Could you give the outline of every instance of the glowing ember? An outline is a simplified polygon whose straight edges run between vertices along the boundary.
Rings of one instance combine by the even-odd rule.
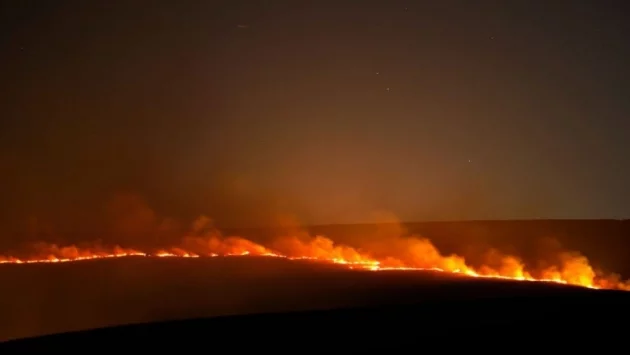
[[[502,255],[495,251],[489,254],[489,264],[474,269],[460,256],[443,256],[428,240],[420,238],[402,238],[388,241],[386,246],[374,246],[380,253],[356,249],[349,246],[335,244],[332,240],[319,236],[306,241],[296,238],[284,238],[277,240],[270,248],[239,237],[224,237],[214,234],[209,236],[191,237],[185,238],[180,246],[153,251],[144,251],[113,247],[80,248],[73,246],[61,247],[41,243],[36,246],[37,251],[32,257],[20,258],[13,256],[0,256],[0,264],[58,263],[97,259],[126,257],[167,258],[184,258],[246,256],[268,257],[336,264],[350,269],[378,271],[387,270],[415,271],[419,270],[445,272],[469,277],[507,279],[521,281],[533,281],[566,284],[598,289],[609,289],[630,290],[630,283],[621,281],[615,275],[604,277],[595,272],[585,257],[578,254],[563,254],[559,265],[540,270],[527,270],[524,264],[516,257]],[[380,256],[383,250],[388,250],[391,254]]]

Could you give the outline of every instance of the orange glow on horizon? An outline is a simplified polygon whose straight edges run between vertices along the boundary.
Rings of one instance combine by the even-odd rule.
[[[328,238],[319,236],[306,241],[296,238],[282,238],[277,241],[272,249],[239,237],[224,237],[213,235],[208,237],[186,237],[181,246],[160,249],[155,251],[143,251],[119,247],[105,248],[79,248],[74,246],[60,247],[53,245],[39,244],[39,252],[32,257],[19,258],[12,256],[0,256],[0,264],[24,264],[77,262],[85,260],[106,259],[130,257],[161,258],[208,258],[215,257],[248,256],[281,258],[291,260],[300,260],[332,264],[355,270],[383,271],[388,270],[413,271],[429,271],[449,273],[467,277],[555,283],[586,287],[594,289],[613,289],[630,291],[630,283],[620,281],[616,275],[604,277],[595,272],[585,257],[567,253],[561,264],[536,271],[528,271],[525,266],[517,257],[494,254],[494,259],[498,261],[499,266],[492,267],[487,265],[476,268],[469,266],[461,256],[443,256],[427,239],[415,238],[398,239],[398,251],[392,256],[377,258],[371,253],[343,245],[338,245]]]

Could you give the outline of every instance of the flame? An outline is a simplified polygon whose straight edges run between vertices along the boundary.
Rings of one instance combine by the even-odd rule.
[[[585,256],[575,253],[564,253],[559,256],[560,263],[541,270],[528,270],[523,262],[515,256],[504,255],[494,249],[488,252],[486,264],[476,268],[468,264],[463,257],[456,255],[442,255],[439,251],[429,240],[417,237],[401,238],[372,246],[378,253],[338,244],[323,236],[308,238],[289,237],[278,239],[267,247],[239,237],[223,237],[217,233],[207,235],[185,237],[180,245],[151,251],[146,251],[115,246],[110,248],[99,246],[87,248],[40,243],[34,246],[35,251],[30,257],[0,256],[0,264],[60,263],[87,260],[125,257],[184,258],[247,256],[270,257],[335,264],[352,269],[377,271],[388,270],[406,270],[411,271],[428,270],[456,274],[468,277],[510,279],[510,280],[547,282],[572,285],[598,289],[614,289],[630,291],[630,283],[621,281],[617,275],[603,275],[595,271]]]

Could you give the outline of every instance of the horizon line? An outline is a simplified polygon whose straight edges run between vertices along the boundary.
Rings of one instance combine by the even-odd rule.
[[[400,224],[404,225],[415,224],[448,223],[485,223],[508,222],[580,222],[613,221],[622,222],[630,220],[630,218],[525,218],[521,219],[473,219],[451,220],[427,220],[411,221],[389,222],[368,222],[350,222],[328,223],[321,223],[300,225],[297,227],[304,228],[328,227],[339,226],[381,225],[394,224]],[[274,226],[269,225],[265,226],[241,226],[217,227],[220,229],[276,229],[289,228],[291,227]]]

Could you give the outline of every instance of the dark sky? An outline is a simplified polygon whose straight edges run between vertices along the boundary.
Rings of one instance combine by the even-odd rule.
[[[96,223],[110,199],[120,193],[140,195],[159,216],[190,217],[204,212],[224,225],[258,225],[279,212],[295,214],[304,224],[365,221],[373,211],[388,210],[404,220],[543,218],[617,218],[630,216],[630,165],[627,138],[630,131],[630,71],[628,6],[622,1],[325,1],[54,1],[3,1],[1,24],[0,220],[8,227],[35,217],[61,229]]]

